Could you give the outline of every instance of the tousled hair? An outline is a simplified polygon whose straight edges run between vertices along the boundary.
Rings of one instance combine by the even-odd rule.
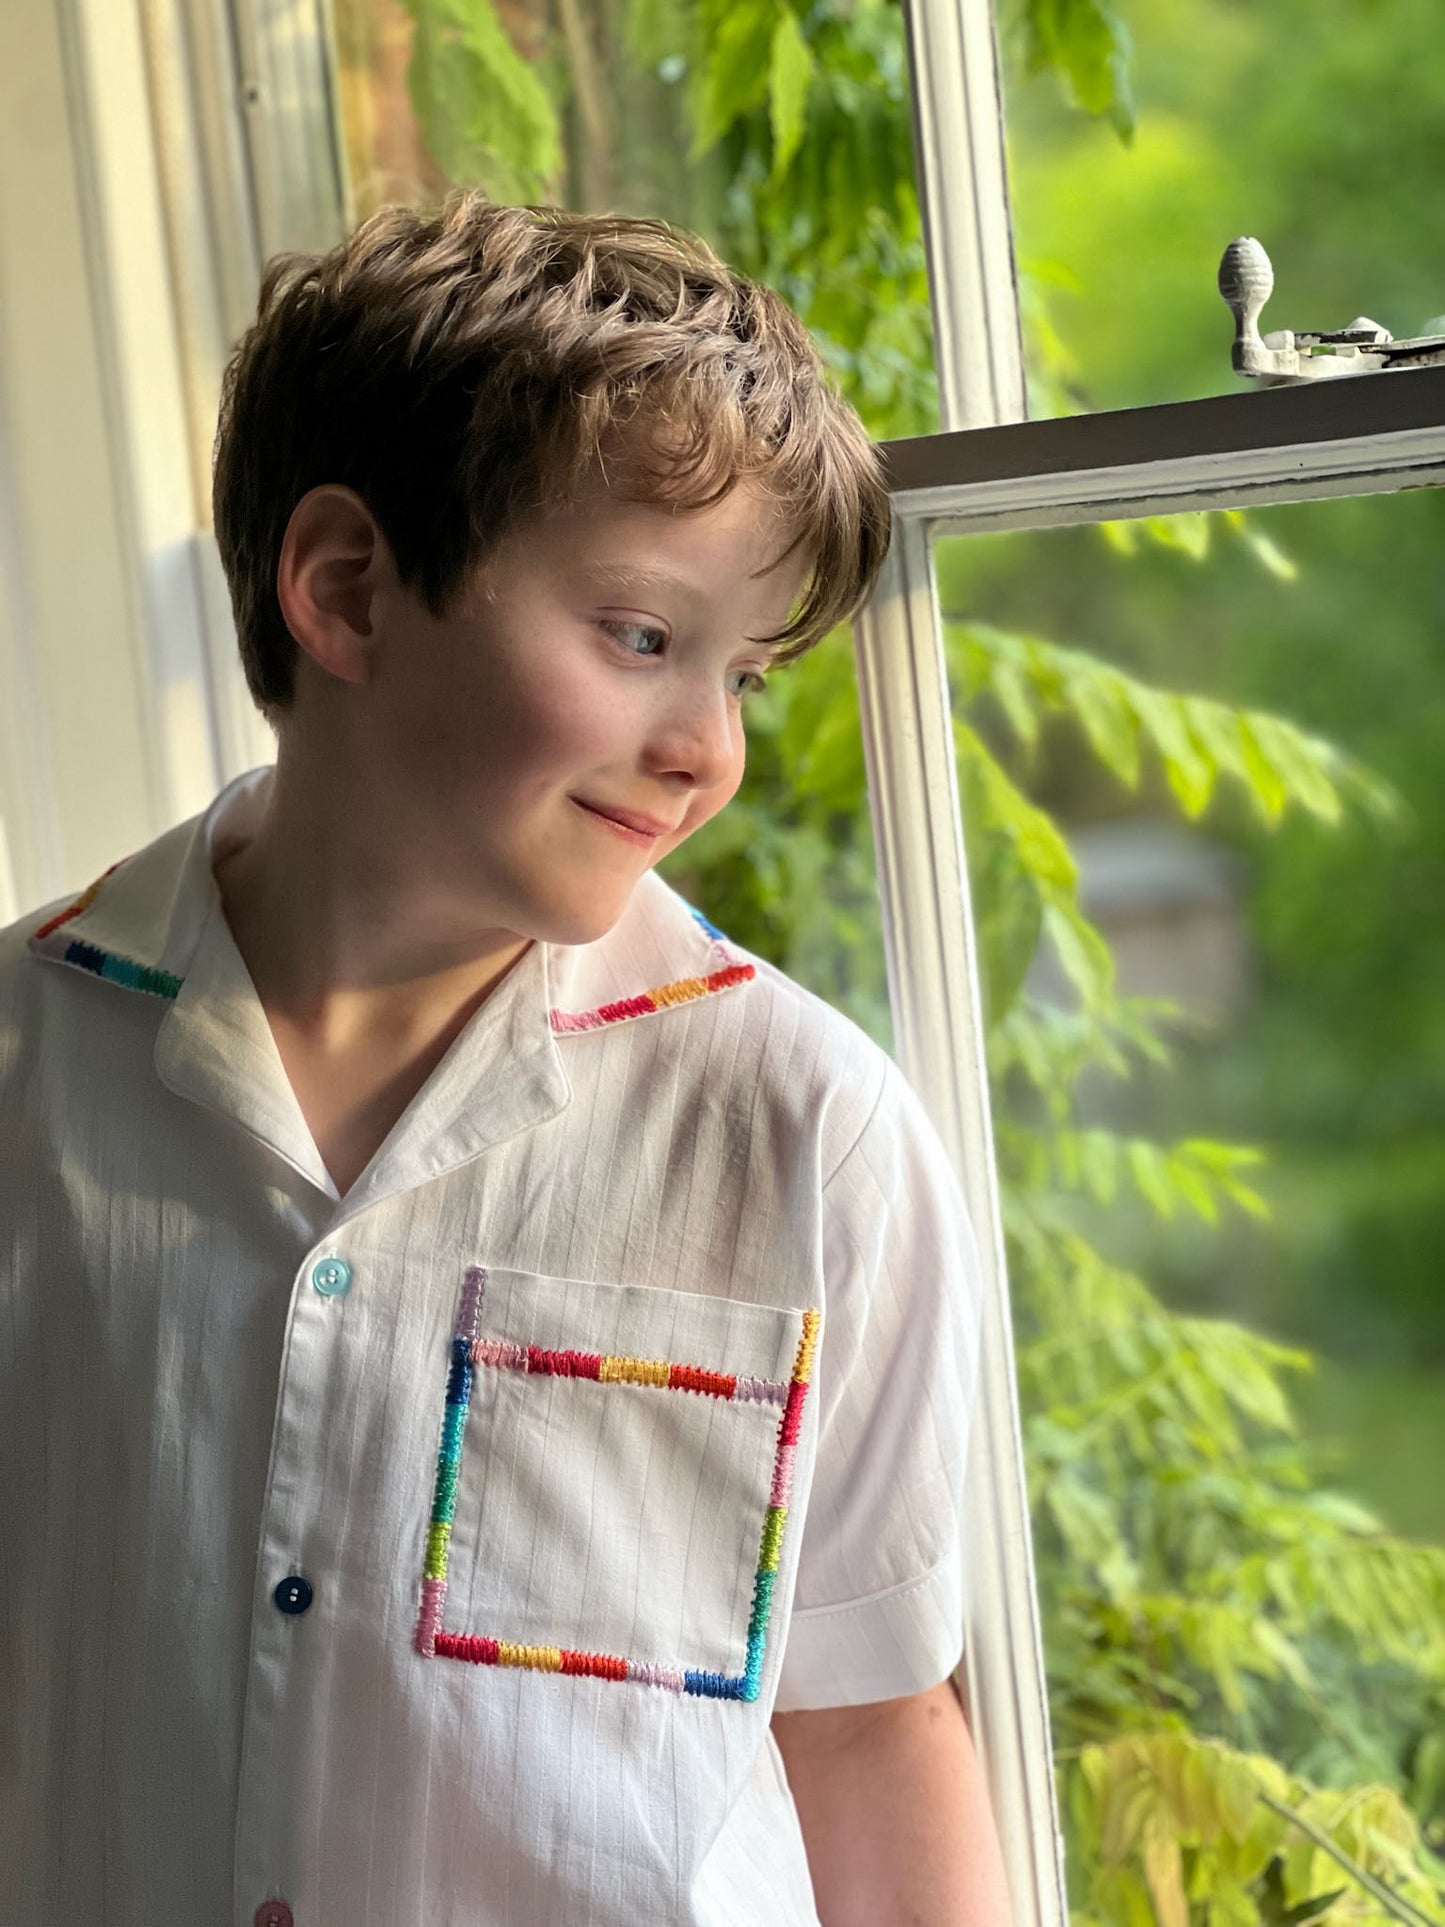
[[[344,484],[362,496],[390,545],[402,585],[419,594],[434,617],[448,613],[497,539],[521,519],[569,501],[613,454],[628,496],[684,509],[710,506],[745,478],[765,492],[811,567],[789,622],[770,641],[780,662],[797,658],[863,602],[887,553],[891,526],[882,458],[853,409],[835,390],[802,323],[780,296],[730,270],[704,241],[664,221],[496,204],[476,189],[454,191],[435,213],[387,205],[326,254],[278,254],[265,266],[254,322],[236,345],[223,379],[213,467],[213,516],[249,691],[272,725],[293,703],[297,651],[275,594],[282,541],[296,503],[318,484]]]

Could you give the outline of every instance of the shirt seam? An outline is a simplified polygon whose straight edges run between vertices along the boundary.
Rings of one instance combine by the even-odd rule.
[[[948,1553],[924,1574],[882,1590],[853,1600],[826,1606],[810,1607],[795,1607],[790,1616],[791,1621],[846,1615],[873,1605],[885,1603],[904,1596],[930,1584],[945,1572],[957,1553]]]
[[[852,1142],[822,1184],[820,1196],[825,1197],[835,1179],[852,1158],[867,1135],[881,1109],[886,1091],[889,1071],[892,1061],[884,1052],[877,1093],[866,1117]]]

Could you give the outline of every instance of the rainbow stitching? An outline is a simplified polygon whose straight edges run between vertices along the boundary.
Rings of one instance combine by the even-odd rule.
[[[126,859],[120,859],[97,878],[78,898],[31,934],[29,945],[37,953],[74,966],[119,985],[170,1000],[177,998],[184,978],[87,943],[55,936],[62,926],[90,907],[105,882]],[[580,1014],[549,1010],[550,1029],[557,1035],[589,1031],[694,1000],[752,979],[757,972],[751,964],[729,964],[704,976],[683,978]],[[723,935],[700,912],[688,905],[691,914],[722,955]]]
[[[576,1014],[553,1009],[548,1013],[553,1034],[572,1034],[593,1030],[648,1014],[662,1008],[683,1004],[755,978],[756,966],[728,962],[712,973],[683,979]],[[692,905],[686,905],[692,917],[711,940],[719,957],[727,958],[724,934]]]
[[[72,903],[32,933],[34,938],[41,939],[47,937],[61,925],[82,913],[95,899],[105,881],[125,859],[119,859],[106,870]]]
[[[567,1034],[596,1029],[651,1013],[667,1006],[681,1004],[750,980],[756,975],[755,965],[742,964],[727,966],[706,976],[680,979],[672,983],[580,1013],[563,1012],[554,1008],[549,1013],[550,1026],[555,1034]]]
[[[77,899],[30,934],[30,947],[40,954],[77,967],[112,982],[173,1001],[178,995],[183,978],[79,940],[55,934],[67,923],[81,914],[94,902],[105,882],[126,859],[119,860],[102,873]]]
[[[441,1438],[414,1643],[421,1655],[656,1686],[680,1694],[753,1701],[760,1696],[766,1637],[787,1512],[803,1408],[812,1373],[820,1314],[807,1309],[791,1378],[785,1382],[708,1371],[684,1364],[534,1347],[481,1338],[478,1327],[486,1280],[485,1267],[468,1267],[456,1328],[451,1343]],[[441,1622],[461,1451],[474,1371],[482,1366],[613,1383],[633,1383],[741,1402],[750,1400],[783,1404],[748,1628],[744,1671],[737,1675],[445,1631]]]

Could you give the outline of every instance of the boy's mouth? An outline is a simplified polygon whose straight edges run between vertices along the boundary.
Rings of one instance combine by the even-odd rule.
[[[672,833],[674,826],[642,813],[612,807],[604,808],[573,796],[578,806],[616,831],[641,844],[650,844],[662,836]]]

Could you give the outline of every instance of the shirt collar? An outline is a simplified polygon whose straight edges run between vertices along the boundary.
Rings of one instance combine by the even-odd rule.
[[[218,842],[246,832],[263,808],[274,766],[264,765],[232,780],[205,810],[111,867],[66,907],[40,924],[28,940],[33,955],[84,970],[127,992],[160,999],[171,1005],[156,1041],[155,1067],[170,1089],[234,1116],[324,1190],[335,1193],[286,1078],[261,1005],[227,924],[211,864]],[[664,1020],[667,1011],[732,990],[755,976],[755,966],[651,870],[638,881],[618,921],[600,939],[575,947],[536,941],[470,1019],[406,1116],[404,1138],[388,1160],[395,1130],[343,1201],[345,1215],[387,1190],[419,1181],[562,1109],[571,1097],[560,1045],[579,1049],[586,1034],[637,1020]],[[478,1106],[473,1099],[481,1064],[505,1066],[502,1099]]]

